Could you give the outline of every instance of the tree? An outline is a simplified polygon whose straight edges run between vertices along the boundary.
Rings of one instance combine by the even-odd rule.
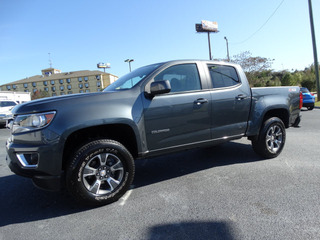
[[[265,70],[269,70],[274,60],[275,59],[271,59],[262,57],[252,57],[252,55],[250,51],[246,51],[232,57],[231,61],[238,64],[243,68],[246,73],[251,73],[260,72]]]

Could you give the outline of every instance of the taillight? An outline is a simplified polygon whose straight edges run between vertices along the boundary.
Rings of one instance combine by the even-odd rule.
[[[315,96],[313,95],[315,94],[311,93],[312,96]]]
[[[303,105],[303,95],[301,91],[300,93],[300,97],[299,108],[301,109]]]

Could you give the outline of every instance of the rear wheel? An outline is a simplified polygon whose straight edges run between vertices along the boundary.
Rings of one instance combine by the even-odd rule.
[[[120,143],[112,140],[102,139],[90,142],[81,147],[74,155],[68,167],[66,179],[68,191],[78,200],[86,204],[93,205],[104,205],[118,200],[129,188],[134,176],[134,161],[129,151]]]
[[[308,110],[313,110],[314,106],[309,106],[311,107],[307,107]]]
[[[283,123],[280,118],[274,117],[265,121],[260,131],[260,133],[258,137],[252,140],[252,145],[255,152],[261,156],[265,158],[273,158],[278,156],[281,152],[285,144],[286,136],[285,127]]]

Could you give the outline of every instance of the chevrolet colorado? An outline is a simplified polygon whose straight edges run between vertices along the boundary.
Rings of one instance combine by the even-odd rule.
[[[32,178],[35,185],[43,189],[58,190],[63,186],[77,199],[90,205],[102,205],[116,201],[125,194],[133,180],[135,171],[135,159],[146,158],[197,147],[207,147],[243,137],[247,137],[252,142],[253,150],[264,158],[273,158],[280,154],[286,142],[286,128],[297,124],[300,120],[301,97],[299,87],[250,88],[245,74],[239,65],[229,63],[199,60],[180,60],[154,64],[142,67],[120,78],[101,92],[54,97],[32,101],[13,108],[14,119],[9,125],[11,135],[6,144],[7,154],[7,162],[11,170],[16,174]]]

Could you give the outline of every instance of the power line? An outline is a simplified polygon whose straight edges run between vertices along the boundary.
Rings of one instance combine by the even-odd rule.
[[[240,42],[232,43],[231,41],[231,44],[240,44],[244,43],[250,39],[262,29],[269,21],[274,15],[283,3],[286,0],[282,0],[275,10],[273,12],[269,17],[261,26],[258,30],[257,30],[251,35],[246,39]]]

